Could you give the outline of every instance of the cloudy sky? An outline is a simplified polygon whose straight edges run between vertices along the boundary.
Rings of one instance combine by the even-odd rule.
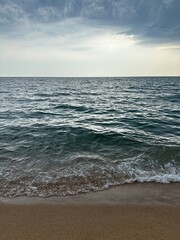
[[[0,0],[0,76],[125,76],[180,75],[180,0]]]

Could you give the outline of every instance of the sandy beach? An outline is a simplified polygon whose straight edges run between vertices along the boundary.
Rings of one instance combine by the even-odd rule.
[[[129,184],[113,188],[109,190],[96,193],[84,194],[72,197],[57,197],[45,199],[37,198],[27,198],[5,199],[1,198],[0,203],[0,240],[34,240],[39,239],[46,240],[55,240],[59,239],[66,240],[87,240],[91,239],[96,240],[113,240],[117,239],[128,240],[157,240],[180,240],[180,230],[179,226],[180,220],[180,184],[153,184]]]

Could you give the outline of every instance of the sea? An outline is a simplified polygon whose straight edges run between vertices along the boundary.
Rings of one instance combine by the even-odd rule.
[[[132,184],[136,182],[156,182],[163,183],[180,182],[180,77],[126,77],[90,78],[28,77],[12,77],[8,78],[0,77],[0,197],[35,196],[43,197],[72,195],[96,191],[106,190],[111,187],[126,184]]]

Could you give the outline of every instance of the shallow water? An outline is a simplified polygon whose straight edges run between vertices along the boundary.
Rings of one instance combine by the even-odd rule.
[[[135,181],[176,182],[180,182],[180,78],[172,78],[167,78],[0,78],[0,195],[13,197],[22,195],[33,196],[48,196],[76,194],[81,192],[96,191],[104,189],[127,182],[131,183]]]

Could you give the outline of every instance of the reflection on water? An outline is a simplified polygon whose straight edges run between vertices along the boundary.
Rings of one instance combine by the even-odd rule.
[[[73,194],[82,192],[95,191],[107,188],[112,185],[122,184],[126,182],[143,181],[156,181],[161,182],[180,181],[180,78],[0,78],[0,195],[5,196],[31,195],[46,196]]]

